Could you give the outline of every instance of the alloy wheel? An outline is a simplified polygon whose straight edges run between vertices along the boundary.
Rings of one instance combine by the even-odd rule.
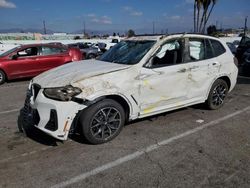
[[[97,139],[102,140],[106,140],[113,136],[119,129],[122,124],[121,114],[120,113],[116,108],[112,107],[107,107],[101,109],[93,116],[92,121],[90,125],[91,134]]]
[[[226,96],[227,92],[227,88],[223,85],[219,85],[215,87],[213,91],[212,98],[212,102],[214,106],[218,106],[222,105]]]

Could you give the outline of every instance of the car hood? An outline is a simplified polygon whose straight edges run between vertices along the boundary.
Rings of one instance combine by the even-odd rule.
[[[80,61],[71,63],[61,66],[58,67],[45,72],[39,75],[33,79],[33,83],[35,83],[39,84],[42,88],[59,87],[71,84],[75,84],[74,83],[85,79],[91,77],[121,70],[131,67],[131,65],[125,65],[106,62],[102,61],[94,60],[83,60],[85,61]]]

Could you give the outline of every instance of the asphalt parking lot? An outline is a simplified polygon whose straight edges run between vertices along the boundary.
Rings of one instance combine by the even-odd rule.
[[[244,77],[239,77],[238,82],[233,92],[229,95],[223,108],[216,111],[206,110],[201,104],[133,122],[126,126],[118,137],[109,143],[101,145],[88,145],[77,135],[62,143],[57,141],[35,129],[27,137],[18,132],[17,121],[19,112],[24,102],[25,94],[29,81],[17,81],[5,84],[0,87],[0,187],[121,187],[219,187],[249,187],[250,181],[250,78]]]

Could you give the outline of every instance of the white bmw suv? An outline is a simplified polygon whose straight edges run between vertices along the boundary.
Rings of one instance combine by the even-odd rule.
[[[34,78],[30,83],[24,107],[22,111],[24,119],[23,126],[33,125],[44,132],[60,140],[66,140],[69,133],[79,128],[86,140],[93,144],[97,144],[104,143],[111,140],[118,135],[124,126],[125,122],[196,104],[205,102],[210,109],[218,109],[223,105],[226,95],[235,87],[238,70],[235,64],[235,59],[226,44],[217,38],[203,35],[191,34],[176,34],[174,35],[153,37],[149,36],[128,38],[122,41],[105,53],[97,60],[86,60],[81,62],[67,64],[48,71]]]

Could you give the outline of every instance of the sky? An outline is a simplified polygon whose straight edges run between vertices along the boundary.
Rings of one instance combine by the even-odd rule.
[[[68,32],[83,31],[84,25],[87,31],[98,31],[117,32],[124,33],[130,29],[134,30],[136,34],[149,33],[153,32],[158,33],[188,32],[192,31],[193,25],[193,4],[194,0],[0,0],[0,29],[20,28],[25,29],[30,28],[39,29],[43,29],[43,21],[45,21],[47,29],[59,32]],[[244,20],[247,15],[250,21],[250,0],[218,0],[210,19],[208,25],[214,24],[218,27],[229,28],[238,28],[244,26]],[[248,20],[248,29],[250,24]]]

